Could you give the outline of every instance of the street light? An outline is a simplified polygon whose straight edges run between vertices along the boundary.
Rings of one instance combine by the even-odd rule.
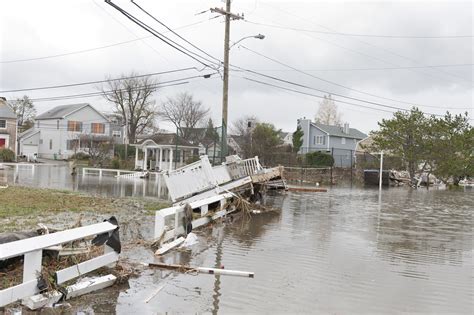
[[[254,38],[264,40],[265,36],[261,34],[249,36],[244,37],[235,42],[229,47],[229,27],[227,22],[226,24],[226,28],[224,46],[224,62],[223,85],[223,93],[222,116],[222,130],[221,157],[221,161],[223,161],[224,156],[227,152],[227,144],[226,140],[227,132],[228,108],[228,95],[229,73],[229,52],[231,47],[244,40],[248,38]]]
[[[265,37],[265,35],[261,34],[257,34],[259,35],[247,36],[242,38],[236,42],[235,42],[231,45],[229,49],[231,48],[240,42],[244,40],[249,38],[253,38],[263,40]]]

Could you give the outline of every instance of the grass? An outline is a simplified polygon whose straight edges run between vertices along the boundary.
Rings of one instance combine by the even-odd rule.
[[[170,204],[165,202],[153,201],[152,201],[145,202],[144,207],[144,208],[147,212],[150,215],[154,215],[156,210],[158,210],[169,207],[172,205]]]
[[[86,196],[81,194],[69,191],[31,188],[27,187],[12,186],[0,190],[0,218],[6,218],[16,216],[22,216],[38,214],[59,212],[68,211],[103,211],[111,206],[112,200],[108,198],[90,196]]]

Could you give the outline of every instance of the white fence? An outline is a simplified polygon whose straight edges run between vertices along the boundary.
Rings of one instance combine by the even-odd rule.
[[[38,285],[39,278],[42,273],[42,257],[43,251],[51,247],[76,240],[99,234],[111,232],[117,228],[117,226],[108,222],[104,222],[96,224],[39,236],[2,244],[0,244],[0,260],[4,260],[24,255],[23,270],[23,278],[22,283],[5,289],[0,291],[0,307],[7,305],[21,299],[32,296],[40,292]],[[73,266],[60,270],[56,272],[56,283],[60,284],[104,266],[109,265],[117,261],[119,256],[113,249],[104,244],[104,254]]]
[[[155,216],[155,223],[154,238],[160,240],[161,245],[171,240],[175,240],[180,236],[185,234],[185,230],[182,221],[185,205],[179,205],[156,211]],[[233,211],[233,209],[228,210],[224,208],[227,200],[235,196],[231,193],[226,193],[224,194],[212,196],[189,203],[192,209],[199,209],[201,217],[192,221],[193,229],[204,225]],[[217,211],[215,211],[213,216],[207,216],[210,204],[219,203]],[[167,222],[172,220],[174,221],[172,225],[167,225]]]
[[[232,162],[212,167],[206,155],[200,157],[201,160],[170,172],[164,174],[165,181],[169,191],[169,194],[173,202],[189,197],[204,191],[212,189],[220,185],[258,173],[263,169],[258,160],[258,157],[242,160],[235,158]]]

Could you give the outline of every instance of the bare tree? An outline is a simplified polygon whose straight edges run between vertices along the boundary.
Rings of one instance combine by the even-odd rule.
[[[90,161],[93,165],[97,165],[101,166],[112,154],[112,141],[111,137],[107,136],[87,134],[83,134],[79,136],[80,146],[84,149],[85,153],[89,155]]]
[[[155,121],[156,105],[152,97],[156,90],[157,81],[150,76],[137,77],[137,73],[132,73],[126,77],[123,74],[121,79],[117,80],[110,80],[102,86],[101,90],[105,99],[113,103],[115,108],[115,112],[121,115],[125,124],[127,125],[127,135],[129,142],[134,143],[137,135],[142,134],[147,128],[153,128]]]
[[[323,100],[319,104],[318,110],[315,119],[316,122],[328,125],[332,125],[341,126],[341,115],[338,111],[337,105],[335,103],[331,95],[325,95]]]
[[[209,112],[209,108],[205,108],[200,101],[195,101],[192,95],[185,92],[177,94],[175,98],[169,98],[161,104],[159,114],[163,120],[173,123],[176,127],[180,136],[184,139],[190,141],[194,141],[194,134],[193,129],[203,124]]]
[[[21,129],[25,130],[31,128],[33,124],[33,121],[36,115],[36,110],[34,107],[33,102],[26,95],[21,98],[19,98],[13,102],[12,101],[12,106],[13,110],[17,117],[18,121],[18,125]]]

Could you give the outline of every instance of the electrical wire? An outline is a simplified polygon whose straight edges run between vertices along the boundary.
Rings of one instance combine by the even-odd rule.
[[[95,51],[127,44],[138,41],[141,41],[145,39],[151,38],[154,36],[150,35],[149,36],[139,37],[135,39],[125,41],[117,42],[112,44],[86,49],[80,50],[64,53],[52,55],[22,59],[8,60],[4,61],[0,61],[0,64],[4,64],[24,62],[41,60],[67,56]],[[182,29],[203,23],[208,21],[211,19],[205,19],[207,20],[200,21],[175,28],[177,29],[175,30]]]
[[[257,22],[250,21],[246,19],[245,22],[256,25],[264,26],[282,29],[315,33],[325,34],[330,35],[347,36],[354,37],[365,37],[380,38],[417,39],[444,39],[467,38],[472,39],[474,35],[441,35],[435,36],[417,35],[413,36],[407,35],[388,35],[366,34],[359,34],[339,32],[322,31],[300,28],[291,27],[265,23]]]
[[[381,96],[366,92],[346,86],[333,81],[328,80],[314,75],[310,73],[300,70],[287,64],[265,55],[255,51],[243,45],[239,46],[259,56],[276,63],[308,76],[322,81],[333,85],[353,91],[358,93],[367,95],[378,98],[400,103],[411,105],[416,105],[420,107],[435,108],[441,108],[436,106],[416,104],[413,102],[408,102],[394,99]],[[467,109],[465,108],[456,108],[459,109]],[[330,93],[335,95],[335,93]]]
[[[211,55],[205,51],[195,45],[191,42],[186,39],[162,22],[156,18],[147,11],[143,9],[140,5],[138,5],[135,1],[131,0],[131,2],[147,15],[171,32],[187,43],[193,47],[206,55],[211,58],[219,62],[220,63],[221,61],[217,58]]]
[[[195,67],[187,67],[189,68],[184,68],[158,72],[151,73],[140,75],[131,76],[119,78],[91,81],[76,83],[60,85],[47,86],[43,87],[37,87],[20,89],[8,90],[0,91],[0,93],[8,93],[28,91],[39,90],[52,89],[79,86],[94,84],[103,83],[112,81],[116,81],[130,79],[144,77],[173,73],[191,70],[200,71]]]
[[[121,8],[110,0],[106,0],[105,2],[114,8],[121,13],[130,20],[145,30],[171,47],[175,49],[196,61],[204,66],[212,69],[217,70],[213,64],[215,65],[215,62],[208,59],[188,49],[160,33],[125,10]],[[207,63],[203,62],[202,60],[206,61]]]

